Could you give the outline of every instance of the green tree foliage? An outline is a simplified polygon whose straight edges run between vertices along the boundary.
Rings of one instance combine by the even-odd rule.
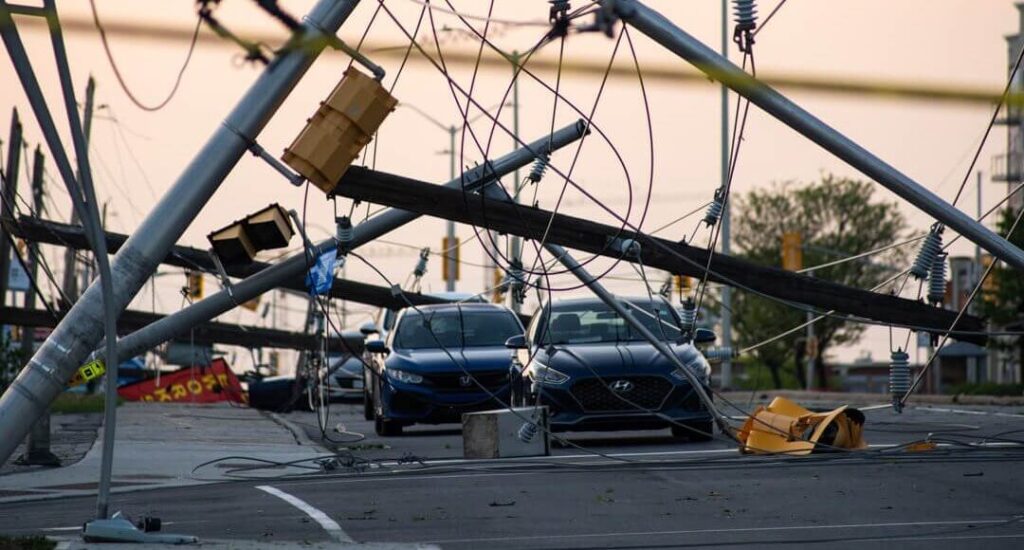
[[[1009,330],[1019,331],[1024,329],[1024,276],[1018,271],[1001,263],[993,268],[983,288],[981,313],[997,326]],[[1019,213],[1010,208],[1001,211],[997,226],[997,234],[1008,235],[1008,240],[1019,247],[1024,247],[1024,221],[1014,225]],[[1024,364],[1024,337],[1001,337],[992,340],[991,344],[1006,349],[1017,349],[1017,364]],[[1010,228],[1014,229],[1011,235]]]
[[[810,184],[784,183],[765,189],[754,190],[739,198],[734,213],[734,242],[740,256],[761,264],[782,267],[782,235],[787,232],[800,232],[803,243],[803,266],[810,267],[885,246],[905,238],[906,223],[895,202],[873,201],[874,185],[868,182],[824,174],[822,181]],[[743,347],[764,341],[804,322],[807,316],[804,311],[738,289],[733,304],[738,346]],[[905,266],[908,252],[904,246],[867,258],[815,271],[813,276],[855,287],[867,289],[879,284],[897,271],[896,266]],[[775,388],[782,387],[782,368],[799,364],[803,359],[805,331],[801,330],[757,349],[757,358],[770,370]],[[815,358],[818,383],[822,386],[828,385],[823,358],[829,347],[858,341],[865,326],[827,318],[815,324],[815,331],[820,343]],[[800,384],[806,386],[803,368],[796,368],[793,373]]]

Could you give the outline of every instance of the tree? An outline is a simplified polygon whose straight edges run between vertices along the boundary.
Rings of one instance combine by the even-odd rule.
[[[981,312],[997,326],[1005,330],[1014,331],[1024,330],[1024,277],[1017,270],[999,263],[991,272],[983,287]],[[1007,240],[1019,247],[1024,247],[1024,222],[1020,222],[1013,228],[1019,214],[1010,207],[1001,211],[997,226],[997,234],[1008,235]],[[1016,350],[1016,362],[1018,366],[1024,365],[1024,337],[1001,337],[992,339],[991,344],[1008,351]]]
[[[785,232],[798,232],[802,238],[803,266],[808,267],[818,265],[884,246],[905,238],[906,223],[895,202],[872,201],[875,187],[869,182],[825,174],[820,182],[809,184],[783,183],[761,190],[754,190],[738,198],[734,227],[734,243],[741,257],[766,265],[781,266],[782,237]],[[733,304],[738,346],[745,347],[767,340],[806,321],[804,310],[739,289]],[[816,270],[814,276],[854,287],[872,288],[899,270],[895,266],[905,266],[908,252],[901,247],[874,256]],[[781,369],[793,359],[796,379],[806,388],[807,383],[800,364],[804,347],[804,331],[800,330],[757,349],[756,356],[770,370],[775,388],[782,386]],[[814,325],[818,343],[814,361],[818,380],[827,386],[827,378],[823,358],[830,347],[856,342],[864,331],[864,325],[826,318]]]

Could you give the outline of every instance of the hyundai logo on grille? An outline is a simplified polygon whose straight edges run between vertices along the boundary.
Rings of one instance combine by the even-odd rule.
[[[459,382],[462,387],[467,387],[471,385],[472,383],[472,377],[469,375],[464,375],[459,377]]]
[[[611,384],[610,388],[617,393],[626,393],[632,391],[634,387],[633,383],[627,380],[617,380]]]

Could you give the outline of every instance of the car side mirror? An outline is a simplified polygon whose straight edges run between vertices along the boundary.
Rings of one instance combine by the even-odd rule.
[[[527,347],[525,336],[526,335],[520,334],[511,337],[507,339],[505,343],[505,347],[511,349],[526,349]]]
[[[385,354],[389,352],[388,348],[383,340],[374,340],[366,343],[365,348],[368,352],[378,354]]]
[[[374,334],[379,334],[379,330],[374,322],[366,322],[360,326],[359,330],[362,335],[367,336]]]
[[[694,333],[693,342],[696,344],[711,343],[717,340],[717,336],[714,331],[704,328],[697,328]]]

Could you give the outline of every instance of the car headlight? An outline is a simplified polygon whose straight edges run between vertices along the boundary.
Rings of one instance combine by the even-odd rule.
[[[423,382],[423,377],[420,375],[397,369],[390,368],[385,370],[389,377],[399,382],[411,384],[419,384]]]
[[[562,385],[569,381],[570,377],[563,373],[536,361],[534,361],[531,366],[534,382],[545,385]]]

